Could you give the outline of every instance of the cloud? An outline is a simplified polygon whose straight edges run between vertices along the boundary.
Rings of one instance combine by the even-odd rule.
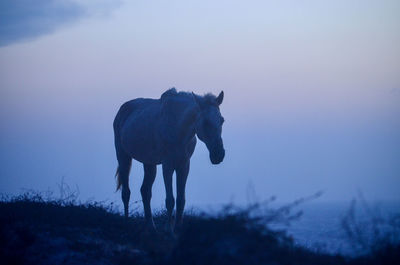
[[[17,42],[29,40],[51,33],[64,26],[75,22],[84,17],[92,14],[89,9],[93,6],[87,5],[83,5],[77,2],[69,0],[0,0],[0,47],[9,45]],[[101,6],[108,9],[117,5],[105,5],[105,1],[99,1]],[[99,10],[99,5],[94,8]]]

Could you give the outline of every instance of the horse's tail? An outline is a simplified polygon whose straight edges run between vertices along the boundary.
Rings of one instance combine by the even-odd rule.
[[[120,190],[121,186],[128,185],[129,179],[129,175],[131,167],[131,158],[128,156],[123,156],[123,159],[119,159],[119,164],[116,171],[115,175],[117,184],[116,191]]]
[[[125,121],[131,110],[129,106],[129,102],[122,104],[113,122],[114,136],[116,153],[118,162],[118,166],[115,175],[117,183],[116,192],[124,185],[128,183],[129,174],[131,167],[131,162],[132,158],[127,154],[123,150],[120,138],[120,130],[123,123]]]
[[[115,175],[117,183],[116,191],[117,191],[119,190],[121,186],[121,182],[119,172],[119,167],[118,165]]]

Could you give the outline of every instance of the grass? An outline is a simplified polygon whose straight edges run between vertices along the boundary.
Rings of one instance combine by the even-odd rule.
[[[186,213],[183,228],[177,236],[172,236],[163,229],[166,222],[166,215],[162,212],[155,213],[155,222],[159,230],[157,234],[150,234],[145,229],[143,215],[133,215],[126,221],[113,206],[95,202],[78,203],[75,196],[64,196],[60,199],[52,199],[41,193],[29,192],[20,196],[9,198],[3,198],[0,202],[0,253],[2,264],[209,264],[350,264],[400,264],[400,245],[392,241],[361,256],[354,258],[315,252],[295,245],[283,230],[277,231],[270,228],[269,224],[280,222],[289,222],[298,217],[300,213],[291,214],[291,209],[304,199],[274,210],[264,206],[274,199],[261,204],[255,203],[244,209],[229,205],[215,215],[203,213]],[[356,225],[355,220],[348,220],[349,223]]]

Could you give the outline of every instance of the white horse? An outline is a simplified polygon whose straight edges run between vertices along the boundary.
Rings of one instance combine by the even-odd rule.
[[[175,204],[172,185],[172,177],[175,170],[176,174],[176,186],[177,192],[175,229],[181,225],[185,202],[185,187],[190,165],[190,159],[194,151],[196,143],[196,136],[206,144],[212,164],[218,164],[223,161],[225,154],[221,133],[224,120],[218,107],[222,103],[224,95],[223,90],[217,97],[211,94],[200,96],[193,93],[178,92],[173,88],[163,93],[160,99],[138,98],[124,103],[120,108],[113,123],[115,139],[115,144],[118,166],[116,175],[118,184],[117,190],[122,187],[122,199],[124,206],[125,217],[128,217],[128,206],[130,197],[129,176],[132,158],[142,163],[144,167],[144,179],[140,190],[143,203],[146,222],[150,229],[155,230],[150,204],[152,194],[151,189],[156,176],[156,168],[158,164],[162,164],[163,175],[166,193],[166,198],[165,202],[167,210],[169,226],[173,229],[173,220],[172,215]]]

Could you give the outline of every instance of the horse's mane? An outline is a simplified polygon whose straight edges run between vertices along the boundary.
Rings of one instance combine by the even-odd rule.
[[[167,90],[161,95],[161,99],[165,99],[169,97],[183,96],[187,97],[188,96],[192,96],[191,92],[180,91],[178,92],[175,87],[173,87]]]
[[[167,99],[171,97],[193,97],[193,96],[192,92],[187,92],[183,91],[177,92],[176,88],[174,86],[166,91],[161,95],[161,99],[162,101]],[[198,97],[202,100],[207,104],[210,105],[217,105],[216,98],[216,96],[210,93],[206,93],[204,96],[194,95]]]
[[[164,92],[161,96],[161,98],[162,100],[166,98],[167,97],[174,96],[178,95],[178,93],[176,89],[174,88],[176,87],[173,87],[169,89]]]
[[[218,105],[216,100],[216,96],[210,93],[205,94],[203,97],[202,97],[207,104],[212,105],[216,105],[216,106]]]

